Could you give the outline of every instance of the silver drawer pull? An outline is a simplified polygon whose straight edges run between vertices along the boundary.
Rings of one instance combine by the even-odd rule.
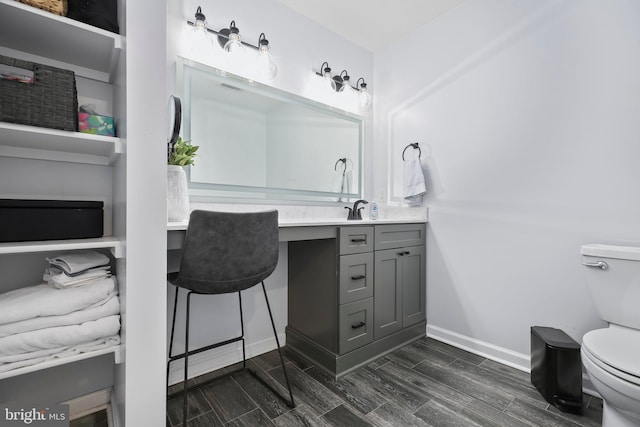
[[[365,326],[365,322],[363,321],[360,322],[351,326],[352,329],[357,329],[361,327]]]
[[[357,276],[352,276],[351,279],[354,280],[360,280],[365,279],[366,276],[364,275],[355,275]]]
[[[609,267],[607,263],[603,261],[596,261],[598,262],[590,263],[583,263],[583,265],[588,267],[599,268],[603,270],[607,270]]]

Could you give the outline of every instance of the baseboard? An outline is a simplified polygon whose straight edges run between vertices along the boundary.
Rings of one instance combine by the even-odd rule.
[[[427,325],[427,336],[470,352],[525,372],[530,372],[530,356],[501,347],[473,338],[462,335],[458,333],[440,328],[436,326]]]
[[[111,388],[109,388],[78,397],[65,402],[63,403],[69,405],[69,416],[70,420],[73,420],[95,412],[99,411],[108,407],[111,400]]]
[[[242,361],[242,347],[239,342],[237,345],[229,345],[194,355],[189,357],[189,363],[188,378],[193,378]],[[277,346],[275,338],[271,338],[256,342],[246,344],[246,355],[247,359],[274,350]],[[172,362],[169,374],[169,386],[183,381],[184,377],[184,367],[182,361]],[[283,345],[286,341],[286,335],[283,333],[278,335],[279,342]]]

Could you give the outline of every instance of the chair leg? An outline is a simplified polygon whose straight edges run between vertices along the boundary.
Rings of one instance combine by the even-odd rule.
[[[169,380],[169,375],[172,352],[174,338],[175,322],[177,307],[179,288],[175,286],[175,294],[173,311],[172,322],[169,351],[169,360],[167,361],[166,374],[166,384],[167,396],[168,398]]]
[[[182,426],[186,427],[187,419],[187,395],[188,389],[187,385],[188,375],[188,366],[189,344],[189,330],[190,308],[190,304],[191,290],[187,294],[186,314],[185,339],[184,373],[183,392],[183,421]]]
[[[292,391],[287,374],[284,361],[282,354],[278,337],[269,302],[267,295],[266,289],[263,280],[262,287],[269,315],[273,330],[274,335],[276,342],[280,360],[283,371],[286,384],[289,392],[290,398],[290,402],[286,402],[289,407],[294,408],[295,404]]]
[[[241,332],[240,338],[242,339],[242,343],[243,363],[243,369],[246,368],[246,352],[244,334],[244,328],[243,311],[242,304],[241,291],[238,291],[239,305],[240,314]]]

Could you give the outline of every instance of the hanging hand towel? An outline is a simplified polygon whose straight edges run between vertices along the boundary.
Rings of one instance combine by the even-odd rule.
[[[422,202],[422,197],[426,192],[426,186],[420,158],[404,161],[403,168],[403,194],[405,202],[411,205],[420,205]]]

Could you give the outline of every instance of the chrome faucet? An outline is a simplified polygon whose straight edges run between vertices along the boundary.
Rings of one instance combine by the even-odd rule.
[[[368,204],[368,201],[360,199],[354,202],[353,208],[347,207],[344,208],[349,210],[347,220],[362,220],[361,210],[365,208],[363,207],[358,207],[359,204]]]

